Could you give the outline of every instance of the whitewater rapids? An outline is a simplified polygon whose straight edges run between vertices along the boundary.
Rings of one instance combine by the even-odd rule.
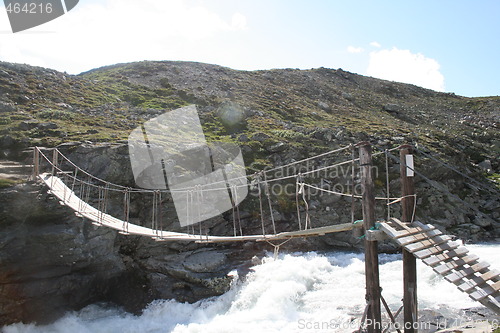
[[[77,312],[72,312],[50,325],[15,324],[1,328],[5,333],[58,332],[86,333],[103,332],[115,333],[158,332],[193,333],[256,332],[352,332],[357,329],[365,306],[365,283],[363,253],[341,252],[320,253],[310,252],[305,253],[281,254],[277,260],[265,257],[263,264],[253,267],[253,271],[245,279],[235,280],[231,289],[224,295],[190,304],[170,300],[154,301],[139,317],[109,306],[91,305]],[[468,319],[462,309],[482,307],[419,261],[418,266],[418,290],[419,310],[428,310],[459,321]],[[401,256],[396,254],[380,254],[380,281],[383,289],[382,293],[394,313],[400,306],[403,292]],[[497,258],[500,245],[468,245],[470,251],[489,263],[495,268],[500,269]]]

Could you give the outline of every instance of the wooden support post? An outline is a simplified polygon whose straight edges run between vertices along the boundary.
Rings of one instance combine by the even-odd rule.
[[[365,238],[365,265],[366,287],[366,299],[370,306],[367,315],[367,320],[368,324],[367,328],[369,333],[381,333],[381,311],[379,274],[378,251],[378,242],[369,240]],[[371,145],[367,142],[363,142],[359,144],[359,155],[362,190],[362,208],[365,232],[375,226],[375,202],[374,185],[372,171],[372,166]]]
[[[38,147],[34,147],[33,156],[33,181],[37,181],[37,179],[39,175],[39,151]]]
[[[403,248],[403,273],[404,295],[403,299],[404,313],[405,333],[417,333],[418,313],[417,286],[417,281],[416,258],[408,251]],[[413,167],[412,158],[412,147],[408,145],[404,145],[400,147],[400,172],[402,191],[402,222],[413,222],[415,205],[415,195],[413,176],[414,172],[407,166]]]
[[[56,174],[56,168],[58,164],[58,151],[55,147],[53,150],[52,167],[52,175],[55,176]]]

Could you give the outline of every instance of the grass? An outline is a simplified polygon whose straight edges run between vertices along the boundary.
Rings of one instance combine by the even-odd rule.
[[[476,117],[500,104],[500,98],[467,98],[431,92],[417,87],[359,77],[343,72],[339,74],[332,69],[235,72],[218,76],[218,69],[211,73],[206,87],[190,90],[169,82],[171,75],[182,75],[182,70],[173,65],[160,62],[140,62],[110,66],[74,76],[34,67],[12,67],[0,62],[0,68],[9,74],[9,78],[0,76],[0,90],[16,105],[17,111],[9,114],[0,114],[0,138],[6,135],[25,141],[24,145],[41,144],[50,146],[69,141],[116,141],[126,139],[131,130],[154,115],[153,111],[164,112],[193,103],[207,107],[200,115],[205,136],[209,142],[236,142],[238,135],[245,134],[249,137],[258,132],[267,133],[273,142],[286,142],[288,147],[306,155],[331,149],[332,144],[346,144],[345,140],[355,137],[389,138],[403,135],[407,142],[416,141],[432,150],[439,151],[447,155],[465,154],[476,163],[490,157],[487,148],[496,137],[496,132],[472,121],[458,122],[459,118],[468,114]],[[232,135],[217,118],[215,110],[228,99],[244,108],[260,114],[246,118],[246,126]],[[19,123],[32,118],[45,122],[55,122],[59,127],[56,131],[20,130]],[[252,149],[245,162],[266,159],[269,154],[259,141],[242,143]],[[318,139],[314,136],[315,131],[329,129],[334,133],[344,132],[344,136],[329,141]],[[201,91],[222,89],[217,85],[232,87],[233,97],[227,97],[223,94],[201,95]],[[383,106],[391,103],[401,105],[404,112],[399,116],[384,111]],[[329,109],[318,108],[318,101],[329,103]],[[290,129],[286,124],[303,127],[305,131]],[[190,70],[202,72],[210,70],[193,68]],[[498,174],[491,177],[498,185]],[[342,98],[346,93],[350,96],[349,100]]]
[[[22,180],[15,180],[7,178],[0,178],[0,189],[1,189],[5,188],[10,187],[23,182]]]

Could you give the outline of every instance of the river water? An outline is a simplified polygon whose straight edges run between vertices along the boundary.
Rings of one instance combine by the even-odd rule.
[[[221,296],[191,304],[165,300],[152,302],[141,316],[130,315],[119,309],[101,305],[91,305],[77,312],[71,312],[51,325],[43,326],[16,324],[2,328],[5,333],[22,332],[70,332],[75,333],[114,332],[192,332],[208,333],[239,332],[263,333],[268,332],[352,332],[358,329],[365,305],[364,296],[364,265],[362,253],[340,252],[320,253],[310,252],[305,253],[281,254],[277,260],[265,258],[263,264],[259,265],[244,279],[235,279],[231,290]],[[429,318],[422,331],[436,331],[435,324],[451,326],[465,322],[471,314],[462,309],[482,307],[420,262],[418,266],[418,287],[419,309]],[[380,277],[383,295],[394,313],[400,306],[402,295],[402,265],[401,256],[396,254],[380,254]],[[467,245],[471,252],[500,269],[498,257],[500,244]]]

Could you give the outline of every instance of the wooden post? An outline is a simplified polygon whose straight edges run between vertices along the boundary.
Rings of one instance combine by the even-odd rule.
[[[55,147],[53,150],[52,168],[52,175],[55,176],[56,174],[56,168],[58,164],[58,151]]]
[[[369,240],[365,238],[365,265],[366,287],[366,300],[370,306],[366,317],[368,333],[381,333],[381,315],[380,292],[378,252],[378,242]],[[363,142],[359,144],[359,155],[362,190],[362,208],[365,232],[375,226],[375,204],[374,185],[372,173],[372,166],[371,145],[367,142]]]
[[[39,175],[39,152],[38,147],[34,147],[33,154],[33,181],[35,181],[36,182]]]
[[[418,321],[417,279],[416,258],[408,251],[403,249],[403,273],[404,295],[403,301],[404,307],[404,313],[405,333],[417,333],[416,324]],[[400,172],[402,191],[402,222],[411,223],[414,216],[415,202],[415,193],[413,177],[413,170],[409,169],[408,166],[414,167],[413,163],[409,163],[412,157],[412,147],[408,145],[404,145],[400,147]]]

